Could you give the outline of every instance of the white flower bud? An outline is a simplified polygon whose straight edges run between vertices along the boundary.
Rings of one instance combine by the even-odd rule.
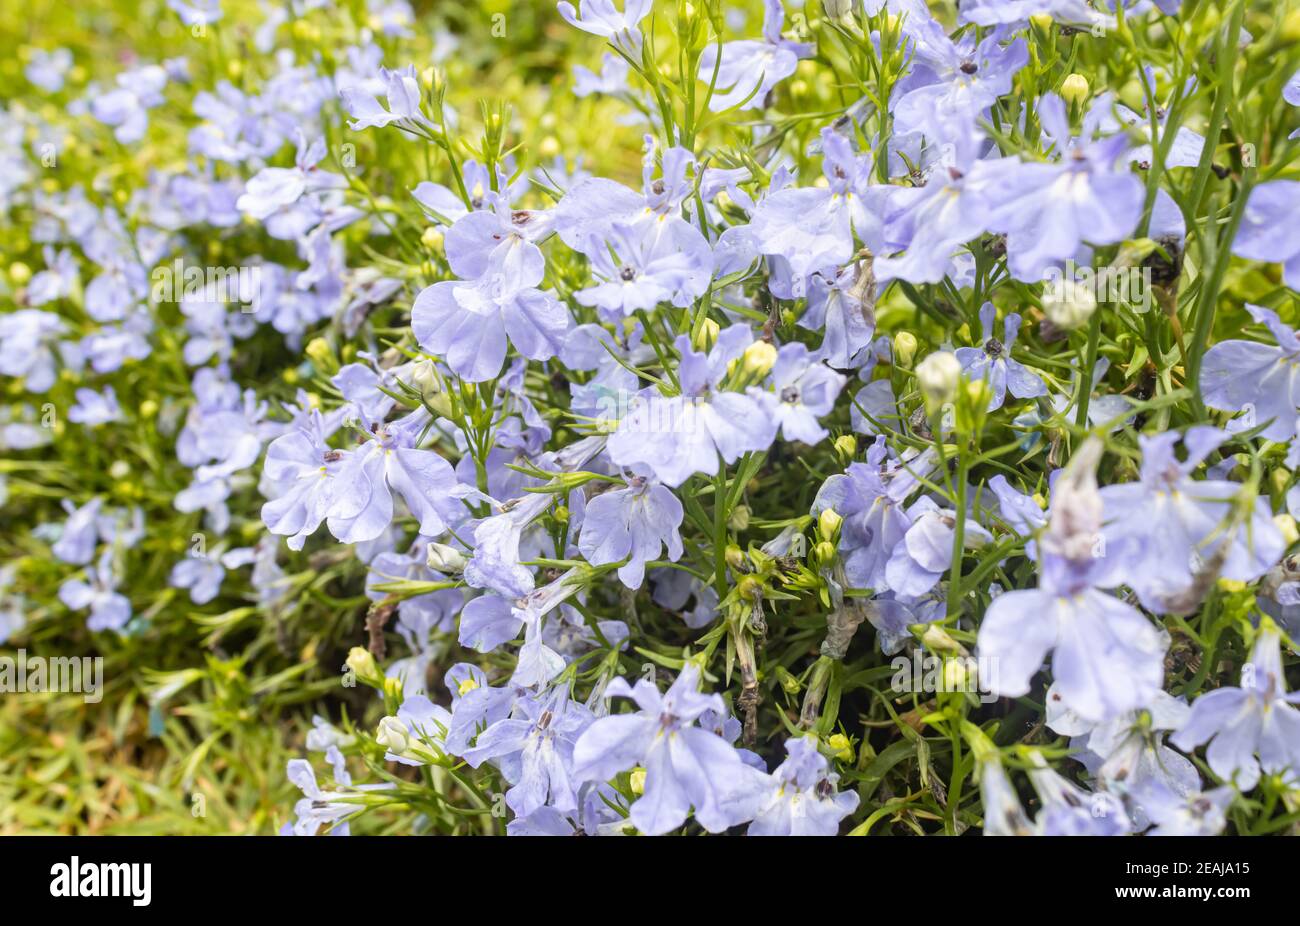
[[[916,366],[916,374],[919,385],[924,394],[933,401],[941,403],[948,401],[954,396],[960,380],[961,366],[954,353],[947,351],[938,351],[929,355]]]
[[[1088,322],[1097,308],[1097,301],[1091,287],[1077,281],[1060,278],[1052,280],[1045,288],[1042,297],[1043,310],[1048,320],[1061,329],[1070,330],[1077,328]]]
[[[435,542],[428,543],[426,562],[428,567],[432,570],[446,574],[459,574],[464,570],[466,563],[466,558],[461,552],[450,546]]]
[[[395,716],[387,716],[381,719],[375,737],[377,742],[394,754],[399,755],[404,754],[410,744],[410,736],[405,724]]]

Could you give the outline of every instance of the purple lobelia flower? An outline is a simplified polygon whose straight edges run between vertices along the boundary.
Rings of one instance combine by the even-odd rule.
[[[444,678],[445,685],[452,695],[451,720],[445,739],[445,749],[450,754],[463,757],[479,732],[511,715],[515,700],[523,694],[523,689],[510,684],[497,688],[490,686],[488,677],[480,667],[467,663],[458,663],[448,670]]]
[[[339,93],[346,111],[354,118],[348,125],[354,131],[393,124],[408,131],[431,130],[437,126],[423,113],[419,77],[413,64],[400,69],[380,68],[379,79],[383,82],[386,95],[387,108],[378,102],[375,93],[369,92],[365,84],[354,84],[341,88]]]
[[[0,316],[0,375],[24,379],[25,390],[34,393],[44,393],[54,384],[56,373],[56,359],[50,344],[67,331],[66,323],[56,314],[38,309],[22,309]]]
[[[924,476],[932,466],[930,454],[906,461],[888,458],[888,450],[882,437],[868,449],[865,463],[852,463],[845,473],[829,477],[819,491],[811,511],[815,515],[832,508],[843,520],[839,543],[846,579],[853,588],[884,590],[887,586],[886,567],[895,547],[902,542],[912,522],[905,509],[906,501],[922,486],[917,475]]]
[[[583,705],[570,700],[567,689],[561,687],[535,696],[517,699],[510,717],[496,721],[479,734],[473,747],[465,752],[464,758],[474,769],[490,759],[501,771],[503,776],[512,786],[506,793],[506,803],[517,815],[525,818],[546,805],[564,813],[578,811],[578,781],[573,777],[574,747],[578,738],[594,720],[594,715]]]
[[[1034,753],[1032,757],[1035,767],[1029,771],[1030,780],[1043,806],[1034,820],[1036,835],[1049,836],[1117,836],[1130,834],[1134,828],[1119,797],[1104,791],[1087,792],[1068,781],[1048,766],[1040,753]]]
[[[434,284],[420,293],[412,308],[412,328],[422,348],[443,357],[453,372],[469,382],[483,382],[499,376],[507,354],[507,340],[525,357],[535,360],[549,359],[560,351],[572,323],[567,309],[550,294],[529,286],[512,289],[505,285],[504,277],[488,274],[474,282],[446,281]],[[466,219],[482,213],[471,213]]]
[[[870,348],[875,331],[874,306],[867,301],[872,283],[869,272],[862,263],[855,263],[834,271],[818,272],[812,276],[808,286],[806,311],[799,317],[799,327],[823,331],[822,343],[810,357],[815,360],[823,361],[833,369],[842,371],[858,369],[872,362]]]
[[[1222,787],[1203,792],[1181,793],[1152,780],[1134,791],[1134,797],[1139,802],[1147,821],[1156,824],[1143,835],[1150,836],[1214,836],[1220,834],[1226,826],[1226,811],[1236,794],[1232,787]]]
[[[517,637],[522,629],[525,633],[525,640],[518,656],[511,683],[519,688],[545,685],[564,668],[565,659],[543,641],[543,623],[548,613],[579,591],[580,586],[573,581],[577,569],[571,569],[547,585],[512,599],[496,594],[486,594],[470,601],[461,612],[459,638],[461,644],[482,652],[489,652]]]
[[[955,353],[967,377],[972,380],[984,379],[988,384],[992,394],[987,411],[993,411],[1001,407],[1008,391],[1017,399],[1035,398],[1047,394],[1046,384],[1036,375],[1010,356],[1019,331],[1022,317],[1017,313],[1009,313],[1004,322],[1004,337],[999,341],[994,335],[995,307],[990,303],[985,303],[980,312],[982,331],[987,338],[982,347],[958,348]]]
[[[734,325],[722,331],[707,354],[694,351],[687,336],[679,336],[674,344],[681,358],[678,373],[680,394],[666,397],[651,389],[640,395],[607,444],[611,461],[626,468],[646,467],[666,486],[677,487],[694,473],[715,474],[720,460],[733,464],[743,453],[767,450],[774,438],[779,422],[765,410],[762,400],[753,394],[721,389],[722,381],[728,374],[728,365],[742,355],[753,338],[747,325]]]
[[[640,60],[642,39],[638,24],[651,10],[654,0],[624,0],[624,11],[617,10],[614,0],[580,0],[577,10],[567,0],[556,5],[561,15],[570,25],[594,35],[604,37],[635,60]]]
[[[816,361],[803,344],[789,343],[779,348],[770,376],[773,393],[761,392],[757,394],[763,402],[768,415],[777,421],[784,439],[814,445],[826,438],[829,432],[819,424],[819,419],[831,413],[837,398],[847,380],[843,375]]]
[[[882,243],[878,214],[889,190],[871,185],[872,159],[870,155],[855,156],[849,140],[828,127],[822,130],[823,170],[828,185],[785,189],[768,195],[755,210],[750,224],[752,238],[761,254],[782,256],[788,260],[792,271],[792,296],[797,297],[805,295],[810,275],[819,271],[832,271],[844,264],[854,255],[854,233],[873,251],[881,251]]]
[[[1065,706],[1087,721],[1101,722],[1150,704],[1161,686],[1166,639],[1140,612],[1095,586],[1113,582],[1114,561],[1121,548],[1099,549],[1102,526],[1102,502],[1094,474],[1102,453],[1102,443],[1094,437],[1082,445],[1056,483],[1047,529],[1038,540],[1039,587],[1007,591],[992,600],[978,631],[978,655],[994,670],[982,678],[992,693],[1013,698],[1028,693],[1032,679],[1050,652],[1056,685]]]
[[[93,497],[79,508],[66,499],[62,504],[68,515],[57,540],[52,544],[51,552],[58,560],[75,565],[85,565],[92,561],[100,534],[99,521],[103,500],[99,497]]]
[[[661,835],[682,826],[693,807],[696,821],[710,832],[720,832],[754,817],[767,790],[768,777],[745,763],[734,748],[717,735],[694,725],[707,710],[724,715],[726,707],[718,694],[705,695],[698,691],[700,669],[692,663],[687,663],[670,689],[662,696],[651,683],[641,679],[632,687],[621,677],[611,681],[605,696],[632,698],[640,709],[637,713],[614,715],[598,719],[582,734],[575,746],[573,777],[577,780],[605,781],[639,764],[646,769],[644,793],[631,805],[629,818],[637,828],[648,835]]]
[[[422,409],[413,414],[394,423],[371,425],[372,438],[358,449],[335,451],[338,455],[327,515],[327,525],[336,538],[346,543],[358,543],[376,538],[389,526],[393,517],[393,491],[401,496],[419,525],[419,534],[435,537],[445,531],[447,522],[456,520],[464,508],[450,492],[458,483],[450,464],[434,451],[417,449],[415,444],[425,423]]]
[[[618,570],[619,579],[630,589],[639,589],[643,583],[646,561],[658,558],[666,545],[668,559],[674,562],[681,557],[684,547],[678,530],[683,519],[683,506],[671,490],[641,474],[628,479],[627,487],[605,492],[588,500],[578,541],[579,550],[589,563],[598,566],[628,560]]]
[[[886,589],[906,599],[914,599],[930,591],[952,566],[955,538],[956,512],[941,508],[928,497],[922,497],[908,509],[907,516],[911,522],[901,542],[895,545],[885,566],[885,587],[873,586],[882,591]],[[963,536],[965,547],[973,549],[992,541],[992,535],[978,523],[967,519]]]
[[[132,617],[131,601],[117,591],[120,581],[114,560],[114,550],[105,547],[95,565],[86,567],[86,580],[70,579],[61,584],[58,597],[69,608],[74,610],[89,609],[87,628],[92,631],[113,630],[120,631]]]
[[[930,17],[909,23],[908,37],[915,56],[914,69],[923,66],[934,80],[908,86],[891,104],[897,134],[920,132],[929,139],[948,141],[971,132],[976,122],[998,98],[1010,92],[1014,76],[1030,61],[1025,39],[1019,36],[1004,46],[1008,30],[996,28],[980,40],[972,30],[956,40],[949,38],[942,24]]]
[[[326,153],[326,146],[323,137],[308,144],[305,134],[299,132],[295,166],[291,168],[266,167],[250,178],[236,204],[240,211],[260,221],[265,221],[282,212],[293,208],[304,195],[318,191],[341,188],[347,184],[344,178],[336,174],[321,170],[316,166]]]
[[[219,593],[226,570],[217,552],[210,554],[195,554],[182,559],[173,566],[169,576],[169,585],[175,588],[188,590],[192,602],[197,605],[203,605],[214,599]]]
[[[1283,280],[1291,289],[1300,289],[1300,232],[1293,218],[1300,207],[1300,181],[1276,180],[1259,184],[1250,193],[1232,249],[1235,255],[1249,259],[1282,264]]]
[[[981,184],[993,208],[987,220],[989,230],[1007,234],[1008,266],[1014,278],[1029,282],[1041,281],[1051,265],[1077,257],[1084,242],[1101,245],[1117,243],[1132,234],[1140,219],[1144,197],[1143,184],[1130,170],[1123,156],[1129,145],[1126,135],[1116,134],[1094,142],[1092,136],[1103,114],[1096,108],[1086,117],[1082,136],[1072,137],[1064,103],[1053,93],[1040,98],[1038,112],[1049,145],[1059,160],[1048,162],[1026,162],[1013,158],[979,161],[973,167],[969,182]]]
[[[1293,329],[1283,324],[1276,313],[1263,307],[1247,304],[1245,308],[1256,322],[1265,325],[1277,343],[1277,347],[1253,341],[1234,339],[1220,342],[1209,349],[1203,358],[1199,381],[1206,405],[1219,410],[1236,412],[1247,411],[1245,427],[1266,425],[1260,435],[1272,441],[1289,440],[1294,434],[1296,411],[1300,406],[1300,340]]]
[[[105,386],[102,394],[86,387],[76,390],[76,404],[68,409],[68,420],[81,424],[89,428],[95,428],[104,424],[122,420],[122,410],[117,400],[115,391],[111,385]]]
[[[1139,436],[1143,457],[1139,481],[1108,486],[1100,491],[1107,513],[1105,539],[1125,546],[1123,578],[1137,593],[1144,606],[1157,613],[1188,611],[1196,605],[1205,591],[1197,589],[1208,575],[1249,582],[1265,574],[1285,553],[1286,542],[1273,520],[1267,497],[1251,497],[1247,487],[1227,480],[1192,480],[1191,474],[1229,435],[1215,427],[1194,426],[1182,438],[1187,457],[1180,461],[1174,451],[1181,437],[1175,432]],[[1158,542],[1151,542],[1153,528],[1158,525]]]
[[[1240,687],[1225,687],[1203,694],[1192,703],[1191,717],[1170,740],[1181,749],[1190,750],[1209,741],[1206,758],[1215,774],[1244,792],[1254,788],[1262,772],[1282,776],[1294,785],[1300,776],[1300,693],[1287,693],[1280,652],[1281,638],[1275,626],[1267,617],[1261,624],[1249,661],[1243,666]]]
[[[707,248],[693,252],[681,250],[670,236],[645,233],[642,226],[618,222],[608,230],[608,248],[597,242],[588,246],[587,251],[591,256],[591,272],[596,285],[578,291],[575,295],[580,304],[597,307],[614,317],[623,317],[641,310],[650,310],[663,303],[679,301],[678,294],[688,291],[691,280],[700,273],[710,273],[711,261]]]
[[[710,98],[709,109],[716,112],[738,106],[742,109],[761,109],[769,92],[779,83],[794,73],[799,59],[808,57],[814,52],[814,46],[783,39],[781,33],[785,18],[781,0],[764,0],[763,39],[734,41],[706,47],[701,54],[698,77],[705,84],[715,83],[719,91]]]
[[[835,836],[841,820],[856,810],[859,802],[858,794],[852,791],[837,792],[838,775],[829,771],[827,759],[818,752],[816,737],[803,736],[789,739],[786,743],[787,757],[771,776],[772,783],[766,801],[746,830],[749,836]]]
[[[272,441],[267,449],[261,489],[270,500],[262,506],[261,518],[272,534],[287,536],[290,549],[301,550],[307,537],[316,531],[329,513],[333,495],[334,483],[342,457],[341,451],[332,450],[325,442],[324,423],[319,411],[313,409],[303,427],[294,428]]]

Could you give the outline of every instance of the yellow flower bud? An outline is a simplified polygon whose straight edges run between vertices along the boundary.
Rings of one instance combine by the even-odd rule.
[[[539,154],[548,160],[553,158],[559,154],[561,150],[558,140],[553,136],[548,135],[542,141],[539,147]]]
[[[771,370],[776,360],[777,350],[770,342],[761,340],[753,343],[745,350],[742,356],[742,368],[747,375],[756,378],[765,377]]]
[[[16,261],[10,264],[8,271],[10,278],[14,284],[20,286],[24,285],[31,279],[32,273],[28,265],[20,261]]]
[[[728,519],[727,525],[730,529],[738,532],[746,530],[749,525],[751,514],[750,508],[745,505],[737,505],[732,511]]]
[[[440,228],[436,226],[429,226],[423,233],[421,237],[422,244],[428,249],[436,254],[442,253],[444,241],[444,235]]]
[[[910,367],[915,356],[918,346],[917,338],[908,331],[897,332],[894,338],[893,345],[894,360],[897,365],[905,369]]]
[[[692,338],[692,347],[698,351],[707,351],[715,343],[720,331],[720,324],[711,318],[706,318],[702,323],[699,330]]]
[[[854,758],[854,753],[851,742],[847,736],[841,733],[837,733],[830,736],[827,740],[827,745],[834,753],[836,758],[845,762],[852,762]]]
[[[642,767],[636,767],[631,772],[629,776],[629,786],[632,792],[638,796],[644,793],[646,778],[646,770]]]
[[[855,436],[851,435],[843,435],[835,439],[833,446],[836,453],[841,459],[846,461],[852,458],[856,454],[857,446],[857,442]]]
[[[839,530],[842,523],[842,517],[832,508],[827,508],[822,511],[818,517],[818,531],[821,537],[828,539],[833,538]]]
[[[747,561],[744,553],[735,543],[727,546],[724,552],[724,558],[728,565],[733,569],[739,570]]]
[[[1090,86],[1088,81],[1082,74],[1072,73],[1064,81],[1061,88],[1060,95],[1068,105],[1075,106],[1082,105],[1088,98],[1090,94]]]
[[[760,580],[751,575],[745,575],[738,584],[738,589],[739,595],[743,600],[752,602],[762,597],[762,584]]]
[[[1288,546],[1293,544],[1300,540],[1300,530],[1297,529],[1297,525],[1295,519],[1289,514],[1283,513],[1274,516],[1273,521],[1282,533]]]
[[[154,399],[146,399],[139,404],[138,410],[141,417],[146,418],[152,418],[159,412],[159,404]]]

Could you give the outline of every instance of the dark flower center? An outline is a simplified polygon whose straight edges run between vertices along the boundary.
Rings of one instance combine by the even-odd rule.
[[[620,276],[623,281],[628,282],[634,280],[636,276],[636,272],[633,267],[625,265],[620,270]]]
[[[798,388],[794,386],[787,386],[781,390],[781,399],[783,403],[794,404],[798,402],[800,398],[800,392]]]
[[[966,60],[959,66],[963,74],[972,75],[978,72],[978,65],[970,60]]]
[[[1004,350],[1004,346],[1000,341],[995,338],[990,338],[985,345],[985,350],[987,355],[995,358],[1001,355]]]

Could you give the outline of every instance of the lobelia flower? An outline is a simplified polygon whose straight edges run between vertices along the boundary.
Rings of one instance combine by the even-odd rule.
[[[829,771],[827,759],[818,751],[816,737],[803,736],[788,739],[786,743],[787,757],[772,774],[772,782],[767,800],[747,829],[747,836],[832,836],[837,835],[840,821],[858,808],[859,796],[855,791],[836,792],[839,775]]]
[[[879,214],[890,193],[889,189],[871,186],[873,160],[869,154],[855,156],[849,140],[828,127],[822,130],[823,170],[828,186],[784,189],[769,195],[760,202],[751,219],[750,234],[760,252],[766,255],[779,255],[789,260],[792,276],[792,297],[805,295],[810,275],[818,271],[831,271],[848,262],[854,252],[854,233],[875,253],[882,249]]]
[[[511,716],[489,725],[478,736],[473,747],[465,752],[464,758],[471,767],[477,768],[485,761],[492,761],[512,786],[506,793],[506,803],[519,817],[527,817],[546,805],[562,812],[575,812],[579,808],[577,789],[579,782],[573,778],[574,748],[579,736],[594,721],[594,715],[586,707],[570,700],[567,688],[561,688],[516,700]]]
[[[463,756],[480,731],[510,716],[516,699],[523,693],[523,689],[509,684],[499,688],[491,687],[483,669],[468,663],[458,663],[448,670],[444,678],[445,686],[452,694],[451,720],[445,739],[445,749],[450,755]]]
[[[174,565],[169,575],[169,585],[175,588],[188,589],[192,603],[202,605],[211,601],[219,594],[226,570],[217,552],[210,554],[193,554],[181,560]]]
[[[1191,472],[1230,435],[1210,426],[1194,426],[1181,439],[1187,455],[1181,462],[1174,453],[1181,436],[1174,432],[1138,436],[1143,456],[1139,482],[1110,485],[1100,491],[1108,516],[1104,532],[1107,544],[1113,541],[1127,545],[1123,574],[1126,583],[1134,589],[1145,607],[1158,613],[1191,610],[1203,596],[1206,576],[1251,581],[1263,575],[1281,558],[1287,544],[1272,518],[1267,496],[1247,497],[1248,488],[1226,480],[1192,480]],[[1153,525],[1159,525],[1159,542],[1149,542]]]
[[[1236,256],[1265,262],[1282,264],[1283,282],[1293,289],[1300,289],[1300,232],[1292,219],[1300,205],[1300,181],[1276,180],[1259,184],[1251,190],[1237,233],[1233,240],[1232,251]]]
[[[59,588],[59,598],[69,609],[78,610],[89,608],[90,612],[86,626],[90,631],[113,630],[120,631],[132,617],[131,602],[116,590],[121,580],[116,571],[112,548],[105,548],[95,566],[86,566],[86,580],[68,578]]]
[[[778,84],[794,73],[799,59],[810,57],[815,49],[813,45],[783,39],[781,33],[785,18],[781,0],[764,0],[763,39],[734,41],[722,44],[720,50],[717,45],[709,45],[701,52],[698,79],[706,84],[716,84],[717,91],[710,99],[709,110],[718,112],[738,106],[742,110],[763,108],[768,93]]]
[[[1156,824],[1143,834],[1147,836],[1214,836],[1220,834],[1226,826],[1226,811],[1235,796],[1234,788],[1224,786],[1209,791],[1186,794],[1171,789],[1152,780],[1134,794],[1149,822]]]
[[[646,768],[644,793],[631,805],[629,819],[643,834],[661,835],[682,826],[693,807],[696,821],[710,832],[720,832],[754,817],[768,789],[768,777],[745,763],[734,748],[717,735],[694,725],[707,710],[724,715],[726,707],[718,694],[705,695],[697,690],[701,672],[695,664],[687,662],[669,690],[662,696],[652,683],[639,679],[634,687],[617,677],[606,688],[605,697],[629,697],[641,708],[638,713],[604,716],[590,725],[575,744],[573,773],[575,780],[606,781],[638,764]]]
[[[66,323],[56,314],[38,309],[21,309],[0,316],[0,374],[21,379],[27,392],[44,393],[54,384],[56,373],[55,355],[49,344],[67,331]]]
[[[976,773],[983,811],[983,821],[982,834],[986,836],[1032,836],[1032,825],[1025,813],[1015,789],[1004,769],[996,751],[991,745],[977,752]]]
[[[679,528],[684,517],[682,504],[670,490],[643,475],[633,475],[628,479],[626,488],[609,490],[588,500],[578,541],[579,551],[594,567],[628,560],[618,570],[619,579],[628,588],[639,589],[643,583],[646,563],[659,557],[666,545],[668,560],[675,562],[682,556],[683,548]]]
[[[1011,91],[1014,77],[1030,61],[1025,38],[1019,37],[1003,46],[1009,30],[996,28],[980,40],[972,30],[954,42],[937,20],[927,17],[909,22],[908,39],[915,56],[913,71],[924,68],[932,80],[908,87],[890,102],[897,134],[920,132],[928,138],[948,141],[973,129],[975,123],[998,99]]]
[[[22,595],[11,591],[17,575],[17,568],[15,564],[0,565],[0,645],[3,645],[19,632],[26,623],[26,601]]]
[[[1037,113],[1047,140],[1059,160],[1052,162],[1025,162],[1013,157],[975,162],[969,182],[982,184],[993,209],[987,218],[987,229],[1007,235],[1008,266],[1014,278],[1027,282],[1041,281],[1051,265],[1077,257],[1084,241],[1097,245],[1112,244],[1123,240],[1135,230],[1143,210],[1144,187],[1122,157],[1130,145],[1124,133],[1094,141],[1090,140],[1102,117],[1102,110],[1096,106],[1084,120],[1083,133],[1078,138],[1072,137],[1064,103],[1055,93],[1040,97]]]
[[[346,111],[354,118],[348,124],[354,132],[373,127],[383,127],[395,123],[400,128],[417,133],[422,129],[432,131],[438,127],[423,112],[419,77],[413,64],[400,69],[380,68],[380,78],[385,86],[387,109],[361,83],[340,88],[339,93]]]
[[[1117,836],[1130,834],[1135,828],[1127,815],[1119,798],[1105,791],[1087,792],[1068,781],[1049,767],[1042,755],[1036,752],[1031,755],[1035,767],[1029,771],[1029,778],[1043,805],[1034,822],[1035,834],[1043,836]]]
[[[67,48],[59,47],[52,50],[33,49],[31,57],[24,70],[25,78],[35,86],[49,93],[57,93],[63,88],[67,73],[74,64],[72,53]]]
[[[309,144],[304,133],[299,130],[294,168],[265,167],[249,179],[236,204],[241,212],[259,221],[264,221],[293,209],[305,195],[323,190],[338,189],[346,186],[346,180],[340,175],[319,169],[317,165],[324,157],[327,151],[324,138],[318,138]]]
[[[1048,526],[1037,542],[1039,587],[1006,591],[992,600],[978,630],[978,655],[997,670],[983,680],[990,692],[1007,698],[1027,695],[1033,678],[1050,652],[1055,686],[1065,706],[1087,721],[1100,722],[1149,705],[1161,687],[1166,639],[1138,610],[1096,586],[1115,583],[1113,560],[1123,560],[1121,545],[1107,546],[1104,557],[1095,555],[1102,528],[1102,500],[1093,474],[1102,454],[1101,441],[1092,437],[1079,448],[1055,484]]]
[[[1098,782],[1128,799],[1129,815],[1137,829],[1144,829],[1151,823],[1140,796],[1152,788],[1187,797],[1200,791],[1201,781],[1194,763],[1164,744],[1164,733],[1182,728],[1191,712],[1187,704],[1163,691],[1157,693],[1148,709],[1124,714],[1102,724],[1089,723],[1064,707],[1058,693],[1049,688],[1046,701],[1048,726],[1057,733],[1072,736],[1071,748],[1079,750],[1074,756]]]
[[[387,529],[393,518],[393,493],[400,495],[417,521],[419,533],[428,536],[441,535],[449,521],[455,521],[463,510],[459,501],[449,493],[458,483],[450,464],[434,451],[417,449],[415,445],[427,417],[422,409],[399,421],[386,424],[374,423],[371,427],[372,438],[356,450],[335,451],[338,455],[327,515],[327,525],[334,536],[344,543],[357,543],[375,539]]]
[[[168,7],[176,12],[187,27],[202,26],[219,21],[222,17],[221,0],[168,0]]]
[[[1019,313],[1009,313],[1004,322],[1004,337],[1000,342],[994,335],[995,307],[986,302],[980,311],[981,329],[987,338],[982,347],[958,348],[955,353],[968,379],[987,381],[992,395],[988,408],[990,412],[1001,407],[1008,391],[1017,399],[1028,399],[1046,395],[1048,391],[1044,382],[1027,368],[1010,357],[1022,322]]]
[[[286,773],[288,780],[300,789],[304,796],[296,802],[294,810],[296,819],[280,831],[283,835],[316,836],[324,825],[330,828],[329,835],[349,836],[348,818],[362,810],[364,806],[350,799],[359,798],[367,792],[391,789],[391,785],[384,783],[352,786],[350,777],[343,767],[336,745],[330,755],[334,769],[335,783],[341,786],[340,790],[321,790],[315,772],[310,763],[302,758],[288,761]]]
[[[851,587],[862,589],[883,589],[887,587],[886,568],[895,547],[902,542],[912,522],[905,509],[906,502],[921,486],[918,475],[925,475],[932,466],[930,454],[908,460],[889,459],[887,447],[882,436],[868,449],[865,463],[852,463],[845,473],[829,477],[819,491],[812,509],[814,517],[831,508],[843,519],[839,543],[846,578]]]
[[[459,639],[461,644],[481,652],[489,652],[517,637],[521,630],[525,630],[525,639],[518,656],[511,683],[519,688],[545,685],[564,668],[565,659],[543,641],[543,622],[548,613],[578,592],[580,587],[573,579],[577,573],[576,568],[568,571],[546,586],[529,592],[513,600],[497,594],[485,594],[468,602],[461,613]]]
[[[583,305],[597,307],[614,317],[623,317],[676,300],[679,293],[686,292],[693,277],[710,271],[711,261],[707,251],[692,253],[679,250],[671,237],[662,235],[646,236],[636,226],[619,222],[609,228],[608,248],[594,242],[585,249],[591,256],[591,273],[596,285],[577,291],[574,297]]]
[[[857,369],[874,362],[870,350],[875,328],[874,312],[875,282],[869,261],[862,261],[837,269],[834,273],[818,272],[812,276],[807,292],[807,308],[797,322],[801,328],[824,331],[822,344],[810,356],[838,371]]]
[[[75,565],[86,565],[93,559],[100,534],[99,521],[103,500],[96,495],[79,508],[66,499],[62,504],[68,515],[57,541],[52,544],[51,552],[58,560]]]
[[[885,586],[871,586],[879,591],[889,590],[907,599],[913,599],[923,595],[934,587],[952,566],[957,512],[941,508],[928,497],[921,497],[906,513],[911,522],[901,541],[895,545],[885,566]],[[965,548],[974,549],[992,541],[992,535],[974,520],[966,519],[963,539]]]
[[[156,65],[146,65],[118,75],[115,89],[96,94],[90,101],[90,113],[100,122],[114,129],[114,135],[121,144],[132,144],[142,139],[148,126],[147,111],[163,102],[162,91],[168,80],[167,71]]]
[[[788,343],[778,349],[770,380],[774,392],[758,392],[768,415],[776,421],[784,440],[816,445],[830,434],[818,421],[833,411],[836,399],[847,381],[845,377],[814,359],[804,344]]]
[[[1262,620],[1249,662],[1243,664],[1240,687],[1225,687],[1203,694],[1192,703],[1191,716],[1170,741],[1187,752],[1209,741],[1205,759],[1214,773],[1243,792],[1250,791],[1258,782],[1262,772],[1281,776],[1293,785],[1300,780],[1300,710],[1295,705],[1300,702],[1300,693],[1287,693],[1280,651],[1281,637],[1271,619]]]
[[[1248,411],[1245,427],[1264,425],[1261,436],[1274,441],[1284,441],[1293,438],[1296,411],[1300,406],[1300,340],[1293,329],[1283,324],[1276,313],[1268,309],[1247,303],[1245,307],[1255,321],[1267,327],[1277,343],[1276,347],[1258,342],[1232,339],[1213,345],[1204,355],[1199,380],[1206,406],[1230,412]]]
[[[711,246],[700,230],[681,216],[682,207],[695,193],[695,184],[688,174],[699,169],[693,153],[676,146],[663,151],[661,176],[656,177],[658,146],[653,136],[646,135],[642,170],[643,186],[640,194],[606,178],[589,177],[573,185],[551,213],[554,230],[565,244],[594,261],[608,280],[621,283],[622,268],[631,266],[634,272],[649,272],[655,284],[677,283],[670,300],[677,307],[688,307],[708,290],[715,261]],[[614,265],[607,252],[611,246],[619,250],[619,261]],[[626,226],[615,241],[615,226]],[[617,265],[619,277],[608,270]],[[607,288],[601,298],[610,297]]]
[[[483,382],[497,377],[507,356],[507,339],[521,355],[533,360],[545,360],[555,356],[561,349],[572,322],[567,308],[548,293],[529,287],[509,289],[500,277],[488,275],[474,282],[446,281],[433,284],[418,295],[411,311],[412,328],[421,347],[425,350],[443,357],[453,372],[469,382]]]
[[[88,388],[79,388],[76,392],[77,403],[68,409],[67,417],[71,421],[93,429],[104,424],[123,420],[122,410],[118,403],[114,389],[111,385],[104,387],[102,394]]]
[[[664,484],[674,489],[695,473],[716,474],[720,458],[730,465],[745,453],[767,450],[774,439],[779,424],[756,394],[721,390],[730,363],[743,355],[753,338],[748,325],[733,325],[721,332],[707,355],[694,350],[685,334],[678,337],[674,345],[681,358],[677,373],[681,394],[666,397],[651,388],[637,397],[628,415],[619,422],[618,430],[609,438],[607,448],[611,461],[630,470],[645,466]]]
[[[639,61],[641,57],[642,38],[638,25],[651,10],[654,0],[624,0],[624,10],[620,12],[616,6],[614,0],[579,0],[578,10],[567,0],[556,5],[560,15],[571,25],[588,33],[606,38],[635,61]]]
[[[48,245],[43,249],[47,268],[33,276],[27,287],[27,303],[32,306],[41,306],[53,301],[68,297],[76,289],[80,279],[77,262],[71,250],[66,248],[56,252]]]

